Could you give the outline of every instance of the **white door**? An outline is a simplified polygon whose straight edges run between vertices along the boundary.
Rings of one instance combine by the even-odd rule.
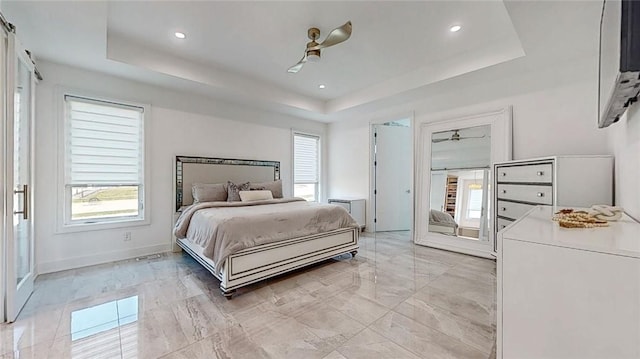
[[[5,210],[6,222],[5,235],[6,281],[5,285],[6,311],[5,315],[8,322],[13,322],[33,291],[34,280],[33,265],[33,256],[32,185],[32,158],[31,160],[35,80],[33,64],[15,38],[15,34],[9,34],[8,39],[7,64],[7,110],[5,124],[6,151],[5,156]]]
[[[4,27],[0,26],[0,121],[0,143],[6,142],[5,129],[5,125],[8,120],[5,103],[7,98],[7,82],[6,77],[7,55],[7,46],[8,42],[7,33]],[[0,206],[0,236],[0,298],[2,298],[0,305],[0,322],[6,321],[5,314],[5,300],[6,296],[5,279],[6,268],[5,251],[5,240],[6,236],[5,221],[5,213],[6,207]],[[10,188],[6,187],[6,179],[7,179],[5,163],[5,154],[6,150],[4,145],[0,145],[0,168],[2,168],[2,177],[0,181],[0,186],[3,203]]]
[[[374,168],[375,180],[374,185],[375,209],[374,218],[376,231],[390,231],[411,230],[412,195],[411,188],[412,145],[411,128],[402,126],[374,125]]]

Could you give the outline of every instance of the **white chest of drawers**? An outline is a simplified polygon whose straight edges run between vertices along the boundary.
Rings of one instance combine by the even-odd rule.
[[[541,358],[592,359],[612,358],[621,359],[640,358],[640,224],[625,215],[620,221],[612,222],[608,228],[572,229],[560,228],[551,218],[558,207],[538,206],[500,233],[498,237],[497,278],[497,358],[537,359]]]
[[[544,205],[586,207],[596,204],[613,204],[613,168],[614,160],[612,156],[554,156],[536,159],[509,161],[494,164],[494,189],[493,204],[495,209],[494,224],[494,239],[498,232],[519,218],[536,205]]]

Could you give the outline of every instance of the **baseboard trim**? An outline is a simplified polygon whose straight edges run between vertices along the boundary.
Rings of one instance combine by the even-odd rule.
[[[117,261],[129,259],[137,257],[166,252],[170,252],[172,248],[171,244],[161,244],[163,245],[158,245],[122,250],[106,252],[88,256],[75,257],[57,261],[43,262],[36,265],[36,274],[43,274],[78,268]]]

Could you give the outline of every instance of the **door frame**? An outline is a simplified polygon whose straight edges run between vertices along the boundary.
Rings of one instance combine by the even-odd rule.
[[[414,119],[415,115],[413,111],[412,112],[378,118],[369,122],[369,140],[370,144],[369,155],[369,199],[367,207],[367,211],[366,220],[368,224],[366,232],[376,233],[376,224],[374,220],[376,213],[376,197],[374,192],[376,184],[376,170],[374,165],[375,159],[375,126],[398,120],[409,119],[409,127],[411,134],[412,144],[411,149],[410,158],[415,159],[416,144],[414,127],[415,123]],[[415,189],[415,161],[411,160],[410,177],[411,202],[410,217],[410,238],[414,238],[415,228],[416,194]]]
[[[3,190],[4,204],[3,229],[4,237],[3,268],[5,272],[3,277],[4,311],[3,319],[8,322],[13,322],[22,308],[18,310],[14,309],[17,302],[26,302],[33,291],[33,283],[35,279],[35,256],[34,205],[34,196],[35,160],[34,156],[35,148],[35,107],[36,79],[34,66],[16,37],[14,33],[8,33],[7,38],[8,49],[6,58],[7,64],[6,68],[5,109],[5,120],[3,124],[3,142],[7,144],[3,149],[3,174],[5,186]],[[15,245],[13,228],[14,194],[13,172],[14,170],[13,149],[8,146],[13,146],[13,136],[15,108],[13,98],[16,72],[18,67],[18,61],[24,61],[31,73],[31,81],[29,131],[29,184],[28,206],[30,210],[30,216],[28,225],[30,235],[29,258],[29,272],[23,281],[23,285],[27,285],[28,293],[18,293],[17,288],[13,289],[15,285],[16,270],[15,265]],[[18,298],[17,294],[22,294],[24,298]],[[11,136],[11,141],[6,140]]]
[[[0,293],[2,300],[0,307],[0,318],[2,322],[6,321],[5,313],[6,283],[6,262],[5,257],[6,239],[6,218],[5,213],[7,188],[6,183],[6,169],[5,164],[6,144],[5,129],[8,119],[8,115],[6,103],[8,98],[7,68],[8,64],[8,33],[4,27],[0,24],[0,119],[3,121],[0,124],[0,137],[2,145],[0,145],[0,166],[3,170],[2,177],[0,184],[0,189],[2,192],[2,204],[0,207],[0,213],[1,217],[0,224],[0,232],[2,235],[0,242],[0,259],[3,263],[0,263]]]

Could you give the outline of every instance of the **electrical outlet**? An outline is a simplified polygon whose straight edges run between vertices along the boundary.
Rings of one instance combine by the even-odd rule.
[[[131,241],[132,237],[131,236],[131,232],[125,232],[124,235],[124,241]]]

